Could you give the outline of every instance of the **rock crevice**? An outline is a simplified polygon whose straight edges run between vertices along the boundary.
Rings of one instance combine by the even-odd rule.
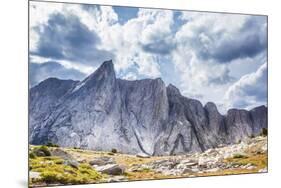
[[[95,150],[102,150],[109,151],[114,148],[121,152],[131,154],[144,153],[148,155],[165,155],[201,152],[218,146],[222,144],[231,144],[236,143],[248,137],[258,135],[262,128],[267,128],[267,107],[259,106],[249,111],[240,109],[230,109],[226,115],[221,115],[218,111],[216,105],[210,102],[203,106],[199,101],[182,96],[179,90],[173,85],[166,86],[160,78],[129,81],[116,78],[113,61],[106,61],[93,73],[81,82],[69,80],[61,80],[54,78],[49,78],[30,89],[29,118],[29,135],[31,144],[44,144],[51,142],[64,147],[77,147]]]

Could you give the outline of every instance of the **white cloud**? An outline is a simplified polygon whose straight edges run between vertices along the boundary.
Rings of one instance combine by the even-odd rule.
[[[56,59],[41,57],[42,56],[31,55],[30,58],[30,62],[37,64],[43,64],[47,62],[54,61],[57,63],[61,64],[63,66],[68,69],[73,69],[78,71],[86,75],[88,75],[95,71],[97,67],[94,67],[86,65],[81,64],[77,62],[65,60]]]
[[[229,87],[242,76],[251,72],[266,61],[264,53],[260,51],[266,42],[266,25],[265,18],[242,15],[237,15],[209,13],[183,12],[180,17],[181,21],[178,26],[175,19],[172,11],[168,10],[144,9],[139,9],[137,16],[129,20],[123,24],[119,23],[118,16],[112,7],[108,6],[83,6],[71,4],[49,3],[48,4],[36,2],[36,9],[31,8],[31,27],[46,23],[51,14],[58,12],[64,15],[76,15],[83,24],[92,32],[96,33],[100,40],[100,44],[97,44],[98,49],[108,51],[114,54],[113,61],[118,76],[127,79],[137,79],[162,77],[161,72],[168,62],[172,69],[164,80],[168,82],[174,77],[178,78],[177,83],[182,93],[188,97],[194,97],[199,99],[204,103],[208,101],[212,101],[218,104],[220,109],[225,109],[225,105],[222,100]],[[74,69],[87,74],[96,69],[96,65],[84,65],[80,62],[67,60],[58,60],[57,62],[68,68]],[[36,49],[38,38],[37,33],[31,30],[31,49]],[[245,44],[253,44],[261,49],[251,48]],[[234,100],[232,106],[237,107],[235,102]],[[232,94],[235,91],[227,91]],[[248,49],[250,55],[246,53]],[[232,100],[230,96],[228,100]],[[242,66],[243,71],[240,70]]]
[[[175,36],[178,43],[184,43],[189,46],[196,52],[196,56],[204,60],[211,60],[220,63],[228,63],[238,58],[254,57],[266,48],[266,17],[245,15],[224,14],[218,13],[194,13],[185,12],[181,19],[188,20],[187,23],[182,26]]]
[[[56,12],[60,12],[62,9],[63,5],[59,3],[49,3],[47,4],[43,2],[32,2],[31,0],[29,9],[30,13],[29,15],[30,32],[30,48],[31,50],[35,50],[37,46],[37,42],[39,39],[37,32],[35,32],[32,28],[39,25],[46,23],[48,20],[50,15]]]
[[[258,69],[258,70],[252,73],[243,76],[226,91],[224,99],[226,104],[228,104],[228,107],[253,108],[252,107],[263,104],[266,104],[267,96],[267,63],[263,63]]]
[[[187,97],[200,96],[202,102],[212,101],[218,104],[220,111],[224,113],[227,104],[222,100],[228,87],[232,85],[235,80],[248,73],[261,64],[260,61],[264,61],[262,53],[266,46],[266,21],[265,17],[256,17],[244,15],[238,15],[211,13],[183,12],[180,18],[185,22],[175,34],[176,48],[172,54],[172,62],[174,63],[181,80],[180,89]],[[245,70],[241,71],[241,67],[246,67]],[[233,65],[239,61],[239,66]],[[237,104],[232,107],[239,107]],[[254,58],[256,62],[252,62]]]
[[[173,13],[170,11],[161,11],[145,9],[140,9],[137,17],[130,20],[123,25],[121,25],[118,23],[106,25],[106,29],[103,30],[101,35],[102,43],[102,48],[109,50],[114,51],[115,55],[114,61],[117,72],[124,72],[137,64],[139,65],[135,73],[139,76],[154,78],[160,76],[160,67],[159,67],[157,55],[143,51],[142,45],[150,43],[157,40],[158,38],[163,39],[163,37],[168,37],[172,33],[170,28],[173,22]],[[124,79],[126,76],[124,74]]]

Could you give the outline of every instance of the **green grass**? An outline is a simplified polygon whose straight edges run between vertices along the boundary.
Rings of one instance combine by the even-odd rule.
[[[59,145],[55,144],[51,143],[53,142],[49,142],[45,145],[49,147],[59,147]]]
[[[33,148],[32,149],[29,154],[31,158],[37,156],[38,156],[39,153],[43,153],[44,156],[51,156],[51,153],[48,147],[43,145],[44,146],[37,146]]]
[[[234,154],[233,158],[247,158],[247,156],[242,154]]]
[[[254,155],[242,158],[229,158],[224,161],[226,162],[230,162],[234,164],[242,165],[246,165],[250,163],[257,167],[259,169],[261,169],[267,167],[267,155],[263,154],[256,154],[258,155]]]
[[[59,157],[55,157],[51,156],[52,157],[38,157],[31,159],[30,160],[30,170],[36,172],[40,172],[40,178],[35,180],[31,180],[31,183],[35,184],[38,183],[43,184],[41,183],[52,184],[75,184],[90,183],[94,183],[101,179],[102,175],[96,171],[89,165],[85,163],[80,164],[78,168],[78,169],[72,167],[67,165],[63,159]]]
[[[138,172],[142,172],[146,173],[151,172],[151,169],[149,168],[143,168],[139,170],[138,171]]]

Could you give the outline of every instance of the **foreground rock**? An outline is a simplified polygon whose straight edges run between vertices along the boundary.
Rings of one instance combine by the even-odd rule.
[[[52,154],[57,154],[52,156],[36,157],[30,159],[31,169],[30,176],[31,182],[41,186],[45,186],[43,176],[46,175],[40,166],[50,165],[47,167],[53,167],[54,171],[59,167],[59,173],[68,173],[74,178],[69,180],[70,183],[76,179],[76,175],[71,173],[74,171],[82,173],[85,182],[95,183],[102,182],[115,182],[137,180],[159,179],[183,177],[193,177],[215,175],[267,172],[267,137],[255,137],[241,142],[238,144],[228,145],[223,147],[212,149],[202,152],[173,156],[152,156],[148,158],[141,158],[134,155],[130,155],[119,153],[111,156],[109,152],[92,151],[68,148],[60,148],[55,152],[50,149]],[[39,146],[31,147],[31,151]],[[65,165],[72,167],[70,171]],[[85,162],[77,163],[78,159]],[[91,179],[94,175],[98,179]],[[67,158],[67,160],[62,160],[62,157]],[[70,161],[71,157],[75,161]],[[84,173],[85,171],[90,173]],[[56,177],[61,177],[61,175]]]
[[[116,162],[112,158],[104,156],[104,157],[95,158],[95,159],[90,161],[89,164],[93,166],[102,166],[108,164],[115,164]]]
[[[29,174],[29,178],[34,179],[35,180],[40,178],[40,174],[42,173],[30,171]]]
[[[143,158],[150,158],[150,155],[144,154],[145,153],[140,153],[136,155],[136,157]]]
[[[57,156],[62,158],[66,160],[74,160],[73,156],[68,153],[62,149],[60,148],[54,148],[56,149],[51,149],[50,152],[52,156]]]
[[[210,149],[202,153],[197,153],[191,154],[187,156],[185,155],[175,156],[167,159],[157,160],[144,164],[137,164],[132,167],[127,171],[136,172],[140,172],[144,169],[150,169],[158,173],[168,176],[181,176],[192,175],[192,176],[200,174],[217,173],[223,174],[224,170],[239,170],[239,169],[243,172],[266,172],[268,168],[265,168],[258,170],[256,165],[251,163],[244,164],[244,162],[240,163],[238,161],[240,160],[247,159],[251,157],[255,158],[255,155],[259,156],[261,155],[266,157],[267,153],[267,142],[266,137],[258,137],[253,139],[249,139],[241,143],[214,149]],[[227,161],[230,159],[237,162]],[[264,158],[264,159],[266,163],[266,158]]]
[[[107,165],[95,167],[95,169],[99,172],[111,175],[121,175],[125,172],[125,168],[119,165],[115,164],[107,164]]]

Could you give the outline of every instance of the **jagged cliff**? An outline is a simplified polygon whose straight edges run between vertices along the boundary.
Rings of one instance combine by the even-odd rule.
[[[215,104],[210,102],[203,106],[199,101],[182,96],[179,90],[170,84],[167,88],[161,78],[129,81],[116,78],[112,61],[106,61],[93,73],[81,82],[69,80],[61,80],[54,78],[50,78],[30,89],[29,114],[29,135],[31,144],[41,144],[52,142],[62,146],[77,147],[98,150],[110,150],[115,147],[118,151],[131,154],[142,153],[150,155],[166,155],[204,151],[210,148],[214,148],[221,144],[231,144],[250,136],[259,134],[262,128],[267,128],[267,108],[263,106],[257,107],[249,111],[236,109],[230,109],[225,116],[219,113]]]

